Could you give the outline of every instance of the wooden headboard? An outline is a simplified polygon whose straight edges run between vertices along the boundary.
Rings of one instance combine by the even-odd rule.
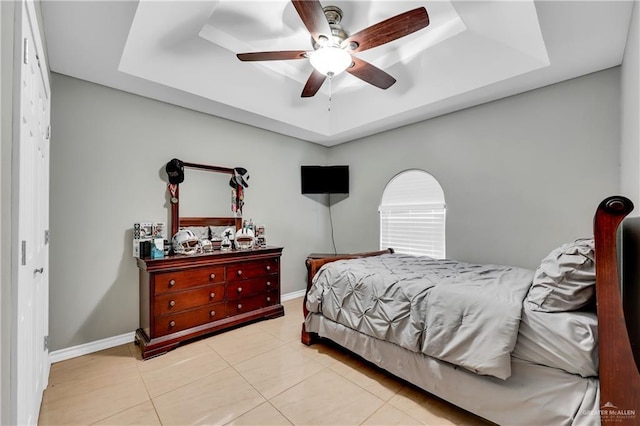
[[[188,227],[209,226],[234,226],[236,230],[242,228],[242,218],[234,217],[178,217],[178,228]]]

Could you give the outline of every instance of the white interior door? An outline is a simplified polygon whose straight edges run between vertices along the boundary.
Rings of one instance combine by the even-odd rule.
[[[19,82],[19,106],[14,109],[19,115],[14,122],[14,154],[13,158],[14,218],[14,252],[15,276],[15,314],[12,353],[12,421],[20,425],[37,424],[43,390],[47,385],[49,366],[47,342],[48,334],[48,283],[49,171],[50,91],[48,78],[34,6],[31,1],[21,1],[16,17],[16,37],[22,52],[14,78]]]

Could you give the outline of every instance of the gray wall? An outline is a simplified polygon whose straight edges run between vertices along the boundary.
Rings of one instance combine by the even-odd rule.
[[[602,198],[620,190],[620,68],[616,68],[327,149],[319,146],[56,74],[52,76],[51,241],[50,321],[52,351],[130,332],[138,326],[137,270],[130,249],[132,223],[142,220],[168,220],[168,211],[160,169],[172,157],[209,164],[246,167],[251,174],[244,215],[266,225],[270,244],[284,246],[283,293],[304,289],[304,258],[309,252],[332,251],[327,210],[322,200],[299,195],[299,165],[304,164],[349,164],[351,168],[351,195],[334,199],[331,208],[338,252],[371,250],[378,247],[378,218],[377,209],[384,186],[394,175],[411,167],[431,171],[444,187],[448,207],[447,246],[449,257],[470,261],[502,263],[533,268],[556,244],[591,233],[593,209]]]
[[[636,206],[640,206],[640,57],[640,32],[639,27],[640,5],[635,1],[621,72],[622,87],[621,100],[622,104],[621,121],[621,193],[631,199]],[[640,214],[637,207],[631,215],[636,216]]]
[[[447,206],[446,244],[448,257],[466,261],[496,263],[535,268],[547,253],[561,243],[592,233],[592,218],[599,201],[606,196],[618,192],[620,187],[620,68],[614,68],[398,129],[332,148],[329,159],[332,164],[349,164],[351,168],[351,195],[332,206],[338,251],[352,252],[377,248],[379,241],[377,209],[385,186],[394,175],[409,168],[423,169],[434,175],[443,187]]]
[[[305,283],[304,259],[309,252],[329,250],[330,245],[326,205],[300,194],[299,169],[301,164],[326,163],[327,149],[321,146],[104,87],[54,73],[52,77],[51,209],[50,341],[52,351],[134,331],[138,326],[138,272],[131,250],[132,224],[141,221],[168,221],[168,207],[166,203],[166,183],[161,179],[165,163],[174,157],[187,161],[229,167],[243,166],[250,171],[250,185],[245,194],[244,217],[266,225],[268,244],[284,247],[282,267],[282,294],[303,290]],[[207,189],[203,187],[201,195],[207,197]],[[220,201],[227,206],[229,202],[230,197]]]
[[[640,248],[636,242],[640,233],[640,80],[640,5],[635,1],[621,72],[622,88],[621,101],[622,105],[621,118],[622,138],[621,143],[621,193],[631,199],[636,207],[624,224],[623,247],[627,259],[637,259],[640,252]],[[640,303],[640,283],[636,282],[640,274],[640,265],[637,261],[623,262],[622,268],[625,285],[623,299],[625,310],[625,318],[628,324],[632,347],[636,354],[640,354],[640,313],[637,308]],[[635,280],[629,285],[629,279]],[[628,238],[631,234],[635,238]]]

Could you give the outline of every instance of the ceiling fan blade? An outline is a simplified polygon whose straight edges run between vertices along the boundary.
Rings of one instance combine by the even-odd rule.
[[[382,89],[386,89],[393,85],[396,81],[396,79],[384,71],[367,62],[356,57],[352,57],[354,66],[346,69],[346,71],[362,80]]]
[[[319,36],[323,34],[326,38],[331,36],[331,29],[324,13],[322,6],[318,0],[292,0],[293,4],[304,24],[314,40],[320,44]]]
[[[276,51],[260,52],[240,53],[236,55],[240,61],[258,61],[281,60],[302,59],[306,58],[307,51],[301,50],[296,51]]]
[[[326,78],[326,76],[318,71],[314,69],[312,73],[306,83],[301,95],[301,97],[311,97],[315,95],[324,82]]]
[[[366,28],[354,34],[342,42],[342,46],[348,49],[352,43],[356,43],[356,47],[350,50],[352,52],[359,52],[379,46],[410,34],[423,28],[429,25],[429,18],[426,10],[423,6],[395,16]]]

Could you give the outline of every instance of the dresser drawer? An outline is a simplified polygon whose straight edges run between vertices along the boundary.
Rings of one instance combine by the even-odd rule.
[[[234,264],[227,267],[227,278],[228,282],[231,282],[248,279],[259,277],[269,274],[275,274],[279,273],[279,263],[278,258],[272,258],[258,261]]]
[[[154,311],[156,315],[162,315],[174,312],[177,312],[205,305],[223,301],[225,289],[224,284],[216,284],[218,285],[209,286],[196,289],[177,292],[164,293],[154,298]]]
[[[239,281],[227,284],[226,295],[227,299],[231,300],[234,299],[239,299],[264,293],[268,291],[278,289],[278,275],[270,275],[268,276],[249,280]]]
[[[232,316],[273,305],[278,303],[278,293],[276,292],[245,298],[227,302],[227,315]]]
[[[173,333],[210,322],[222,319],[227,316],[225,303],[217,303],[200,308],[173,314],[157,317],[155,319],[155,326],[154,328],[155,336],[158,337]]]
[[[188,270],[163,273],[159,273],[155,275],[155,294],[165,293],[166,292],[180,290],[198,286],[224,282],[224,266],[208,267],[196,268]]]

